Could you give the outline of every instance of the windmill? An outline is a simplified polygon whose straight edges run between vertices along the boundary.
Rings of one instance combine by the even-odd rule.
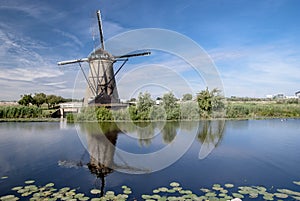
[[[96,49],[90,53],[90,55],[86,58],[64,61],[58,62],[58,65],[62,65],[78,63],[82,72],[87,83],[87,87],[85,96],[84,101],[84,106],[91,105],[102,105],[111,107],[116,104],[120,103],[118,92],[117,90],[115,77],[128,60],[128,58],[132,57],[149,55],[151,52],[145,52],[133,54],[127,54],[119,56],[115,56],[106,51],[105,48],[103,32],[102,27],[102,23],[100,9],[97,12],[98,23],[100,36],[100,46]],[[83,62],[87,62],[89,65],[89,70],[88,77],[81,64]],[[113,64],[119,61],[123,62],[118,69],[114,72]]]

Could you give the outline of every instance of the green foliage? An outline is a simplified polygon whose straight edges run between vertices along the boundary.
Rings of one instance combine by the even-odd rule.
[[[198,104],[200,109],[209,113],[211,112],[212,108],[212,99],[211,94],[208,89],[208,87],[206,90],[202,90],[201,92],[197,94],[197,98]]]
[[[180,110],[179,106],[177,102],[177,100],[173,93],[170,92],[163,95],[162,100],[162,104],[166,112],[167,118],[167,120],[176,120],[180,118]]]
[[[165,107],[156,105],[154,106],[153,106],[151,111],[150,114],[151,120],[165,120],[166,118],[166,113],[164,108]]]
[[[55,106],[56,105],[63,102],[66,102],[66,99],[62,98],[64,97],[53,95],[47,95],[46,98],[46,102],[45,100],[46,104],[47,102],[48,108],[54,108]]]
[[[300,108],[299,104],[288,104],[266,103],[262,104],[248,103],[229,103],[226,108],[226,117],[229,118],[253,118],[274,117],[300,117]]]
[[[182,120],[196,120],[200,118],[200,110],[198,105],[197,102],[191,101],[187,101],[180,104],[181,113],[180,114]]]
[[[33,106],[3,106],[1,107],[0,108],[0,118],[4,119],[11,118],[34,118],[43,117],[41,109]]]
[[[66,102],[72,100],[70,99],[64,99],[63,97],[54,95],[47,95],[43,93],[37,93],[33,96],[33,98],[31,94],[26,94],[22,95],[20,100],[17,102],[21,105],[27,106],[30,104],[35,105],[39,107],[45,103],[47,103],[48,107],[48,109],[53,108],[58,104],[61,103]]]
[[[104,107],[101,107],[96,109],[97,116],[97,120],[100,121],[109,121],[113,119],[112,116],[111,110],[108,109]]]
[[[192,94],[186,93],[188,94],[184,94],[182,98],[182,101],[188,101],[192,100],[193,97]]]
[[[74,114],[68,113],[70,114],[67,114],[66,118],[68,123],[74,123]]]
[[[33,104],[34,103],[34,99],[32,98],[31,94],[23,94],[25,95],[21,95],[21,98],[18,102],[20,105],[29,106],[29,104]]]
[[[151,109],[155,102],[151,99],[151,97],[150,93],[146,92],[144,94],[142,93],[139,94],[138,98],[137,107],[136,105],[137,112],[137,116],[134,118],[138,118],[140,120],[149,120],[150,118],[150,113]]]
[[[127,109],[129,110],[130,119],[134,121],[139,120],[139,117],[137,107],[133,106],[131,106]]]
[[[202,90],[201,92],[197,94],[197,100],[200,110],[202,118],[203,117],[207,117],[214,116],[214,113],[221,112],[222,112],[225,106],[224,102],[224,98],[220,95],[220,90],[216,89],[214,89],[211,91],[207,90],[209,89],[207,87],[206,90]]]
[[[113,119],[117,121],[126,121],[130,120],[130,118],[129,109],[127,108],[123,108],[125,109],[114,110],[110,111],[112,112]]]
[[[33,104],[34,104],[38,107],[39,107],[43,104],[46,103],[46,94],[42,93],[36,93],[34,97],[33,98],[33,102],[34,100]]]
[[[81,112],[76,115],[76,121],[82,122],[87,121],[96,121],[97,119],[97,114],[96,109],[98,108],[94,107],[83,107],[85,108],[81,108]]]

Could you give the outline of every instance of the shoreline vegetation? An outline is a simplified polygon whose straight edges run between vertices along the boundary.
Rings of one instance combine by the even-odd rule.
[[[138,122],[161,121],[187,121],[225,119],[231,120],[234,119],[238,120],[247,119],[292,118],[300,118],[300,109],[299,98],[289,99],[270,99],[248,98],[224,98],[218,89],[214,89],[210,91],[206,89],[197,94],[196,99],[190,94],[184,94],[181,100],[178,100],[173,93],[165,93],[162,98],[157,98],[156,100],[152,100],[151,96],[148,92],[140,93],[137,99],[134,98],[129,101],[136,103],[125,108],[113,110],[103,107],[85,107],[81,108],[81,112],[76,114],[70,113],[66,115],[67,122],[90,122],[94,121],[103,122],[110,122],[114,121],[121,122],[131,121]],[[43,108],[42,104],[36,105],[26,105],[0,106],[0,122],[9,121],[18,121],[22,122],[35,121],[59,121],[61,118],[51,118],[52,114],[59,108],[53,103],[50,108],[48,102]]]

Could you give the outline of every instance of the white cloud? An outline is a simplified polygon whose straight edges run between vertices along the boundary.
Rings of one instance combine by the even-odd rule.
[[[80,47],[82,48],[84,45],[78,38],[78,37],[74,35],[64,31],[58,29],[54,29],[54,31],[58,33],[67,38],[71,39],[72,42],[76,44]]]
[[[241,47],[229,49],[222,49],[212,50],[212,58],[216,59],[216,63],[220,71],[226,91],[227,96],[235,95],[240,96],[245,96],[264,97],[268,94],[274,94],[282,92],[288,95],[292,95],[295,91],[299,90],[300,76],[299,78],[300,70],[299,48],[292,45],[287,41],[281,41],[268,45],[260,45],[248,47]]]

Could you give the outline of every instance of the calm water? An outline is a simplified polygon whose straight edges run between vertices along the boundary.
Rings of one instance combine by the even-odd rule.
[[[214,184],[232,183],[237,186],[248,185],[263,185],[269,188],[289,188],[297,191],[297,187],[291,182],[300,180],[300,120],[289,119],[285,121],[275,119],[270,120],[216,121],[189,122],[177,123],[157,123],[148,125],[120,124],[116,125],[110,124],[95,125],[91,123],[87,124],[43,123],[0,123],[0,177],[7,175],[8,179],[0,179],[0,195],[12,194],[11,188],[22,184],[29,179],[35,180],[37,185],[44,185],[52,181],[58,189],[67,186],[75,188],[79,191],[91,196],[90,189],[95,188],[121,192],[121,185],[127,185],[132,188],[131,201],[135,198],[139,199],[142,194],[152,193],[155,188],[168,185],[171,181],[178,181],[183,187],[200,194],[200,187],[210,187]]]

